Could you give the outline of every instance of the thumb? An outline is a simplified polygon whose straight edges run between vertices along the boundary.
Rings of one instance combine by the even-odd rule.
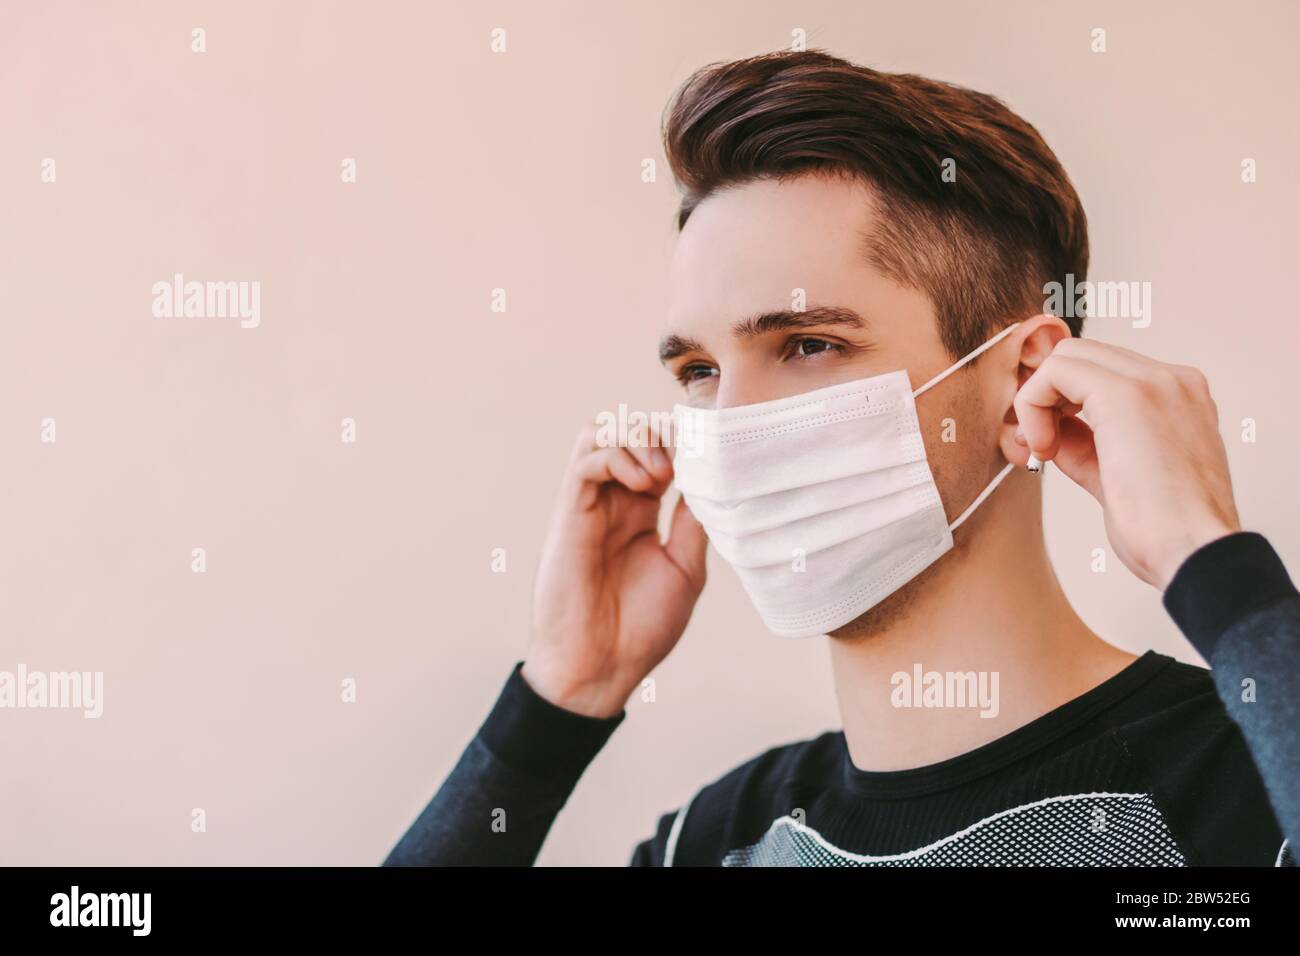
[[[1064,474],[1077,483],[1104,505],[1098,460],[1093,431],[1089,425],[1081,419],[1071,416],[1062,416],[1058,429],[1058,452],[1052,460]]]
[[[675,507],[665,548],[668,557],[687,577],[698,588],[703,588],[706,576],[706,554],[708,539],[703,528],[691,513],[683,497],[679,497]]]

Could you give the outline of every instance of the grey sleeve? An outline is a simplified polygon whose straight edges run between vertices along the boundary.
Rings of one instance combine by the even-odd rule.
[[[626,714],[600,720],[566,711],[542,699],[524,682],[517,664],[489,715],[440,788],[385,859],[384,866],[447,866],[532,865],[554,820],[587,767]]]
[[[1260,534],[1244,532],[1226,536],[1199,549],[1183,563],[1164,594],[1164,605],[1187,638],[1209,662],[1215,686],[1229,716],[1238,725],[1267,790],[1272,808],[1293,855],[1300,844],[1300,595],[1276,552]]]

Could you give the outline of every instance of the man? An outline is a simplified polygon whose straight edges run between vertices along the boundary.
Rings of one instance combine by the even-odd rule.
[[[390,864],[529,864],[580,775],[620,722],[627,697],[678,642],[704,584],[707,540],[735,567],[767,625],[778,634],[828,633],[843,731],[770,751],[729,773],[664,818],[632,860],[643,865],[1150,865],[1290,863],[1284,838],[1300,835],[1300,736],[1295,699],[1300,597],[1264,539],[1240,531],[1214,405],[1200,373],[1079,338],[1081,319],[1042,314],[1046,283],[1085,279],[1088,257],[1085,214],[1068,177],[1036,131],[992,97],[914,76],[878,73],[818,52],[774,54],[706,68],[684,85],[665,120],[665,149],[684,194],[672,274],[672,310],[660,358],[685,391],[676,459],[660,447],[600,447],[593,428],[578,436],[538,572],[530,648],[456,768],[386,861]],[[1050,461],[1099,500],[1114,553],[1156,589],[1184,633],[1211,662],[1214,674],[1151,652],[1136,658],[1093,635],[1067,602],[1045,554],[1039,464]],[[655,531],[661,497],[675,481],[682,489],[666,542]],[[956,704],[943,694],[962,687],[998,690],[982,710]],[[947,676],[912,689],[898,679],[920,671]]]

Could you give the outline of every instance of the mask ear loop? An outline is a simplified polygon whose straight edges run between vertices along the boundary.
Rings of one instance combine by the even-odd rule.
[[[1017,322],[1007,327],[980,346],[912,392],[914,398],[933,387],[995,345],[1012,332],[1021,323]],[[959,527],[989,496],[1014,468],[1013,463],[1008,463],[974,500],[949,526],[950,532]]]
[[[1020,323],[1018,322],[1007,327],[983,344],[915,390],[913,396],[918,396],[933,387],[953,373],[958,370],[995,345],[1017,328]]]
[[[949,525],[950,532],[960,526],[987,498],[1014,468],[1013,463],[1008,463],[965,510]]]

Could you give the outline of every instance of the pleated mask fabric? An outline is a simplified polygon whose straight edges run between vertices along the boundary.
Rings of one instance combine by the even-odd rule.
[[[758,404],[714,410],[678,405],[675,409],[675,483],[716,550],[734,568],[767,628],[779,636],[798,638],[827,633],[850,622],[892,594],[952,548],[952,532],[1011,470],[1008,464],[956,521],[948,522],[926,455],[914,398],[1010,333],[1012,325],[914,392],[907,373],[901,370]]]

